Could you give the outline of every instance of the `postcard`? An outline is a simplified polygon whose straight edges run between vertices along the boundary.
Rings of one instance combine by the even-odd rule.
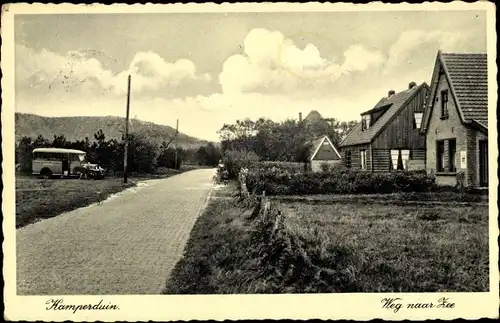
[[[416,4],[278,3],[104,5],[46,4],[6,4],[2,6],[2,183],[5,320],[80,321],[160,321],[183,320],[306,319],[397,320],[498,318],[499,303],[497,177],[497,161],[496,128],[497,84],[495,10],[493,2]]]

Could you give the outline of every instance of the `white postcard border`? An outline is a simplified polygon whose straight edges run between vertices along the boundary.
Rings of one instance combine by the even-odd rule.
[[[485,2],[467,3],[462,2],[410,4],[383,4],[379,2],[361,5],[355,5],[347,3],[333,4],[310,3],[306,4],[274,3],[258,4],[227,4],[117,5],[81,5],[63,4],[59,5],[17,4],[2,8],[2,93],[3,107],[2,111],[3,191],[3,201],[4,265],[3,270],[5,285],[4,292],[5,320],[93,321],[179,320],[272,319],[344,319],[367,320],[378,318],[393,320],[438,318],[447,320],[457,318],[472,319],[498,317],[499,300],[498,247],[497,243],[498,231],[497,189],[490,189],[490,293],[383,293],[272,295],[209,295],[177,296],[169,295],[147,296],[104,295],[88,296],[16,296],[15,221],[14,134],[14,28],[13,19],[15,14],[92,13],[111,13],[186,12],[200,13],[207,12],[236,12],[247,11],[262,12],[285,11],[289,12],[304,11],[350,11],[465,10],[487,10],[487,30],[489,85],[489,134],[492,139],[497,137],[496,121],[497,85],[495,10],[494,4]],[[401,297],[403,302],[436,302],[444,296],[456,304],[453,309],[440,308],[413,310],[403,308],[396,313],[381,307],[381,300],[387,297]],[[49,299],[63,299],[64,304],[95,304],[99,303],[117,305],[119,310],[93,311],[65,311],[47,310]],[[490,187],[495,188],[499,185],[496,175],[498,152],[495,140],[489,140]]]

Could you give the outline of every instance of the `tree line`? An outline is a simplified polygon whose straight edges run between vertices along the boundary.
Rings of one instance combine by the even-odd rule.
[[[275,122],[271,120],[262,118],[255,121],[248,119],[242,120],[238,120],[233,124],[225,124],[218,132],[221,142],[221,148],[223,152],[234,150],[239,151],[253,152],[258,156],[260,160],[275,161],[302,162],[307,157],[310,146],[311,139],[318,136],[327,135],[334,145],[337,147],[341,140],[358,123],[355,121],[341,122],[334,119],[330,122],[312,122],[300,121],[289,119],[282,122]]]
[[[324,120],[313,122],[290,119],[281,122],[277,122],[264,118],[254,121],[248,118],[243,120],[238,120],[233,124],[225,124],[218,132],[220,139],[224,162],[228,167],[232,177],[236,176],[239,168],[255,161],[306,162],[309,156],[312,139],[319,136],[327,135],[336,147],[347,133],[357,125],[356,121],[343,122],[333,119],[328,122]]]
[[[130,133],[128,139],[128,149],[127,168],[129,172],[146,173],[154,173],[159,167],[178,169],[185,163],[207,166],[216,166],[221,157],[220,149],[212,142],[194,149],[174,148],[164,141],[159,145],[155,143],[146,136],[138,133]],[[123,172],[125,138],[123,134],[121,140],[111,139],[107,140],[104,131],[100,130],[95,133],[92,141],[87,137],[81,140],[69,141],[62,135],[55,135],[51,140],[40,135],[34,139],[26,136],[20,139],[16,146],[16,161],[22,173],[32,173],[32,151],[36,148],[52,147],[82,150],[86,152],[88,161],[92,163],[97,163],[110,172]]]

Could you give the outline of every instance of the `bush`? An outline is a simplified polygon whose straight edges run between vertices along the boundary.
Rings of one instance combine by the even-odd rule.
[[[223,157],[223,161],[229,173],[229,178],[233,179],[237,177],[239,172],[242,167],[250,167],[250,165],[258,161],[259,157],[252,151],[247,151],[229,150],[224,153]]]
[[[249,168],[256,171],[261,171],[276,170],[287,171],[291,173],[303,173],[305,169],[305,164],[298,162],[291,162],[271,161],[262,161],[256,162],[251,164]]]
[[[298,195],[321,194],[366,194],[385,193],[408,192],[425,192],[430,191],[435,188],[435,179],[422,172],[406,171],[408,172],[380,173],[341,171],[340,170],[327,172],[315,173],[294,173],[282,170],[270,170],[260,171],[250,170],[247,176],[247,186],[250,192],[261,193],[264,189],[268,195]]]

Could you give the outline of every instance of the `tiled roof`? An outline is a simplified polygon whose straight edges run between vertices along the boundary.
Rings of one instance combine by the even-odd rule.
[[[354,128],[340,144],[341,147],[368,143],[375,138],[385,125],[396,115],[409,99],[423,87],[428,87],[425,83],[410,89],[394,94],[392,96],[383,98],[377,103],[375,107],[369,110],[377,109],[384,106],[390,105],[386,112],[382,114],[368,130],[362,131],[360,123]]]
[[[442,60],[451,82],[459,106],[463,114],[465,121],[470,121],[474,120],[488,128],[488,90],[487,67],[487,54],[475,54],[441,53]]]

